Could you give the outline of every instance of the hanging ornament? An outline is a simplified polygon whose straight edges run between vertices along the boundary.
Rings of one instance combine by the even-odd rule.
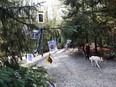
[[[51,56],[50,52],[46,60],[46,63],[52,63],[53,61],[51,57]]]

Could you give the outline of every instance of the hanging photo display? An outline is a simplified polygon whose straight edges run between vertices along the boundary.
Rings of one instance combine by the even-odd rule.
[[[38,30],[33,30],[32,35],[32,39],[38,39],[39,38],[39,34]]]
[[[38,52],[38,50],[39,50],[43,51],[39,48],[41,48],[41,44],[42,36],[43,36],[42,29],[40,27],[38,30],[38,37],[39,41],[37,47],[37,48],[34,52],[34,54]]]
[[[68,39],[67,40],[66,44],[70,44],[72,40]]]
[[[34,56],[34,57],[38,56],[38,53],[36,48],[33,52]]]
[[[27,54],[27,62],[29,63],[33,62],[33,55],[31,54]]]
[[[57,47],[56,42],[55,40],[50,40],[52,41],[48,41],[48,45],[49,49],[50,52],[55,51],[57,51]]]
[[[70,44],[72,40],[68,39],[67,40],[65,46],[66,50]]]

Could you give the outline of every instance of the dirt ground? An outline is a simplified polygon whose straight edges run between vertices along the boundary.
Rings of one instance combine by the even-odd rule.
[[[91,64],[89,60],[85,60],[84,56],[78,54],[78,49],[70,49],[66,51],[63,49],[57,52],[52,54],[53,63],[51,64],[49,64],[45,63],[45,59],[43,62],[39,63],[38,62],[38,66],[43,66],[47,69],[49,74],[53,77],[56,83],[56,87],[116,87],[116,61],[107,61],[105,60],[104,62],[100,63],[101,68],[95,67],[96,66],[91,66]]]

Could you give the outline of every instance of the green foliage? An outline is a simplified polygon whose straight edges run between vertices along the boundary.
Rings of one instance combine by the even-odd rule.
[[[116,52],[111,52],[107,53],[104,53],[104,58],[108,60],[109,59],[111,59],[116,58]]]
[[[116,7],[116,1],[112,0],[62,0],[63,4],[66,5],[66,11],[64,11],[65,16],[63,16],[64,21],[62,26],[65,27],[70,27],[70,31],[71,33],[64,34],[66,39],[66,37],[70,37],[74,42],[77,41],[78,45],[79,44],[83,42],[85,42],[84,43],[89,41],[89,43],[94,42],[96,41],[101,47],[105,44],[107,43],[110,44],[115,43],[112,39],[113,34],[109,31],[111,28],[111,26],[113,30],[112,31],[115,29],[115,25],[116,15],[115,16],[116,10],[114,10]],[[67,31],[69,30],[65,28],[62,30]],[[97,36],[96,40],[95,37],[95,36]],[[76,39],[75,38],[76,36]]]
[[[28,69],[23,67],[19,68],[21,69],[16,71],[10,68],[4,67],[5,68],[1,68],[0,71],[0,76],[1,74],[0,81],[0,87],[34,87],[34,84],[40,87],[49,87],[49,82],[53,81],[52,80],[51,78],[47,73],[47,72],[43,67],[39,67],[36,69]]]
[[[10,82],[11,79],[10,79],[13,75],[14,74],[14,70],[13,69],[2,67],[4,68],[0,68],[0,76],[1,74],[0,79],[0,87],[9,87],[7,83]]]
[[[8,56],[11,56],[11,59],[15,62],[11,62],[12,66],[14,63],[14,66],[18,64],[16,60],[15,56],[17,56],[21,58],[21,53],[32,53],[35,48],[36,41],[32,40],[31,38],[31,34],[30,32],[34,29],[38,29],[38,27],[37,27],[33,24],[33,20],[36,16],[36,12],[37,8],[36,10],[37,5],[30,6],[30,5],[23,6],[23,4],[21,4],[20,0],[11,0],[13,1],[6,0],[2,0],[4,1],[0,1],[0,32],[1,30],[0,35],[0,60],[2,60],[6,66],[8,65],[9,67],[8,60]],[[24,25],[27,25],[29,33],[30,34],[26,35],[22,32],[23,30]],[[13,66],[12,68],[14,68]]]

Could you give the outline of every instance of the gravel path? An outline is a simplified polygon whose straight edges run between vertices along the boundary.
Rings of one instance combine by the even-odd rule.
[[[41,65],[45,67],[48,71],[49,74],[55,79],[56,83],[56,87],[116,87],[116,61],[105,61],[100,64],[101,66],[101,68],[99,68],[92,66],[91,65],[89,60],[85,60],[83,56],[78,55],[77,50],[77,48],[75,51],[71,52],[71,49],[67,51],[61,50],[53,54],[52,55],[53,63],[51,64],[46,64],[45,61],[40,64],[38,64],[38,66]]]

